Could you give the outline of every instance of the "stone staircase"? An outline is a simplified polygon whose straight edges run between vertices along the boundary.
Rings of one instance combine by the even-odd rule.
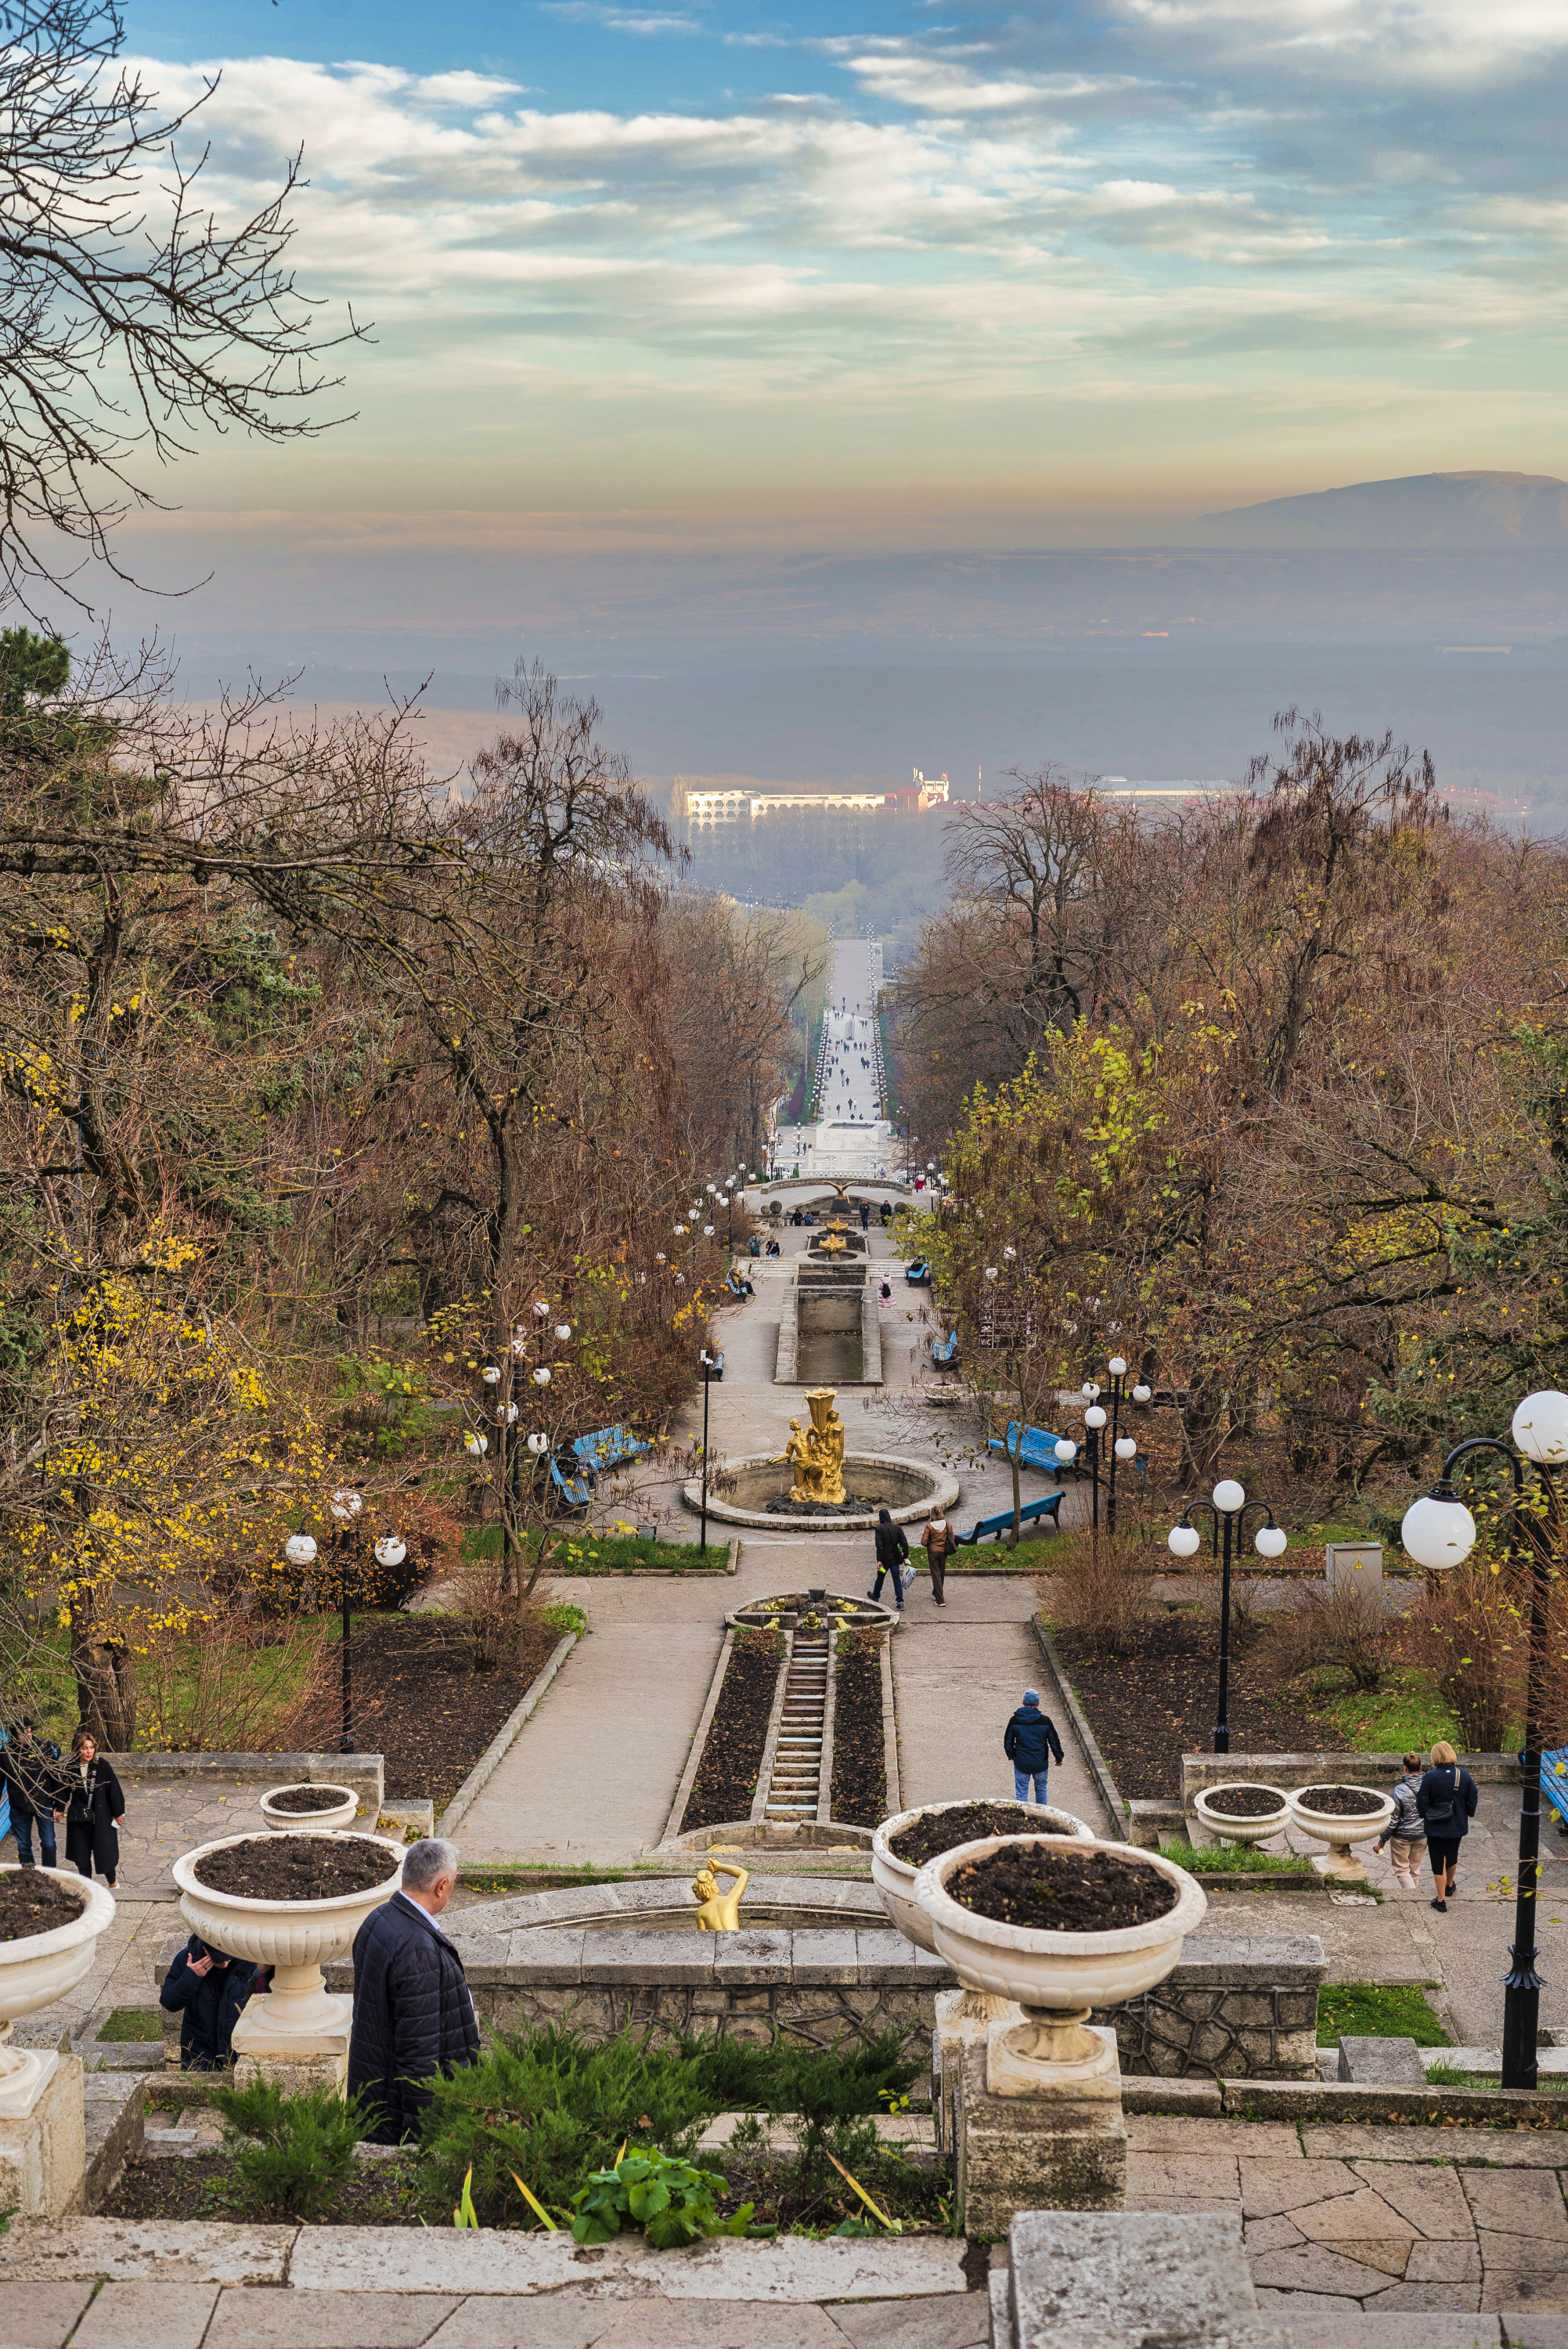
[[[796,1630],[763,1816],[768,1821],[783,1823],[814,1819],[818,1816],[829,1690],[829,1632]]]

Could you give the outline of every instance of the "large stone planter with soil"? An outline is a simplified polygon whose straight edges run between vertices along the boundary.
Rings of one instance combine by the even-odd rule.
[[[1163,1855],[1109,1841],[1032,1837],[987,1837],[941,1854],[919,1870],[913,1897],[930,1921],[936,1949],[967,1986],[1019,2003],[1026,2022],[1006,2033],[992,2060],[994,2087],[999,2052],[1002,2070],[1054,2080],[1110,2069],[1116,2057],[1085,2024],[1093,2007],[1119,2005],[1157,1986],[1179,1963],[1186,1936],[1197,1929],[1207,1910],[1206,1895],[1195,1879]],[[1052,1912],[1064,1916],[1060,1929],[1032,1920]],[[1013,1910],[1012,1915],[985,1913],[975,1901]]]
[[[1248,1845],[1259,1843],[1284,1833],[1292,1817],[1290,1798],[1284,1790],[1253,1782],[1236,1781],[1201,1790],[1194,1798],[1194,1811],[1202,1823],[1226,1842]]]
[[[914,1899],[917,1872],[931,1857],[985,1836],[1014,1834],[1031,1829],[1043,1835],[1092,1841],[1092,1830],[1075,1816],[1055,1807],[1002,1799],[992,1803],[953,1801],[909,1809],[882,1821],[872,1837],[872,1877],[893,1927],[915,1946],[936,1955],[936,1944],[929,1917]],[[916,1857],[905,1859],[894,1845],[914,1845]]]
[[[60,1877],[52,1871],[11,1866],[0,1868],[0,2204],[26,2217],[61,2218],[80,2207],[85,2180],[85,2120],[80,2059],[8,2044],[15,2020],[46,2008],[78,1984],[92,1968],[97,1939],[113,1920],[117,1904],[106,1889],[89,1879]]]
[[[1293,1791],[1287,1795],[1292,1821],[1306,1836],[1328,1846],[1327,1873],[1360,1879],[1366,1873],[1352,1847],[1371,1841],[1383,1833],[1393,1816],[1394,1806],[1390,1795],[1368,1787],[1324,1784]]]
[[[397,1889],[404,1854],[401,1847],[379,1837],[329,1830],[286,1835],[266,1833],[224,1837],[187,1853],[172,1865],[184,1920],[201,1938],[232,1956],[273,1968],[270,1994],[252,1998],[232,2033],[237,2066],[242,2078],[247,2057],[262,2071],[300,2085],[308,2078],[340,2080],[345,2076],[352,2000],[326,1992],[322,1968],[346,1956],[362,1922]]]
[[[279,1834],[350,1828],[359,1807],[354,1790],[338,1785],[293,1784],[267,1790],[260,1798],[259,1807],[269,1828]]]

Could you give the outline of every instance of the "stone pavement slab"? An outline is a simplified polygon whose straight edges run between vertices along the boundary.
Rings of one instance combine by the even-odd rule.
[[[1501,2318],[1505,2349],[1568,2349],[1568,2315],[1509,2309],[1503,2312]]]
[[[617,2311],[598,2340],[595,2349],[842,2349],[844,2336],[828,2312],[813,2305],[773,2307],[741,2300],[701,2302],[654,2299]]]
[[[235,2290],[222,2292],[202,2349],[419,2349],[460,2303],[455,2295],[389,2293],[382,2290],[335,2292],[296,2288],[284,2291]]]
[[[1352,2192],[1359,2182],[1346,2165],[1332,2161],[1308,2162],[1304,2160],[1253,2159],[1248,2153],[1248,2130],[1238,2147],[1242,2206],[1245,2219],[1264,2219],[1309,2208],[1336,2194]]]
[[[0,2341],[8,2349],[61,2349],[93,2294],[93,2283],[84,2280],[73,2282],[0,2282]]]
[[[432,2337],[428,2349],[591,2349],[602,2337],[615,2313],[613,2304],[586,2301],[572,2292],[531,2298],[486,2294],[464,2300]]]
[[[64,2221],[15,2220],[0,2240],[0,2286],[15,2281],[98,2279],[176,2283],[283,2284],[299,2230],[291,2225],[256,2225],[203,2220],[149,2221],[76,2217]]]
[[[1307,2123],[1301,2129],[1302,2145],[1308,2158],[1337,2158],[1375,2162],[1390,2161],[1535,2168],[1568,2168],[1568,2130],[1532,2130],[1517,2133],[1499,2128]]]
[[[966,2290],[962,2239],[924,2237],[898,2241],[789,2238],[775,2242],[708,2241],[684,2252],[655,2252],[639,2237],[586,2250],[567,2236],[375,2228],[301,2230],[289,2266],[290,2284],[339,2290],[361,2289],[369,2264],[381,2289],[413,2292],[512,2292],[574,2287],[605,2299],[645,2298],[745,2299],[782,2303],[847,2298],[891,2298]]]
[[[830,2312],[840,2332],[861,2349],[988,2349],[990,2331],[988,2293],[972,2292],[965,2295],[950,2294],[938,2299],[854,2303],[833,2303]]]
[[[1568,2221],[1559,2174],[1536,2170],[1494,2171],[1469,2168],[1461,2171],[1462,2189],[1479,2230],[1493,2230],[1526,2236],[1542,2251],[1543,2260],[1548,2253],[1568,2253]]]
[[[109,2282],[94,2299],[73,2338],[73,2349],[200,2349],[220,2295],[217,2284],[130,2282]]]
[[[1291,2314],[1290,2326],[1294,2349],[1502,2349],[1498,2317],[1449,2313],[1419,2314],[1387,2311],[1380,2302],[1376,2313],[1347,2311],[1330,2313]]]

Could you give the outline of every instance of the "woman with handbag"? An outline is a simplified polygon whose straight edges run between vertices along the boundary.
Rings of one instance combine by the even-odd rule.
[[[1454,1888],[1460,1846],[1478,1806],[1479,1792],[1470,1773],[1459,1767],[1454,1748],[1442,1740],[1431,1747],[1431,1765],[1424,1775],[1417,1796],[1417,1809],[1424,1825],[1436,1892],[1430,1907],[1446,1914],[1448,1897]]]
[[[119,1853],[117,1829],[123,1821],[125,1800],[117,1777],[109,1763],[99,1755],[91,1733],[79,1729],[72,1742],[73,1765],[62,1766],[62,1794],[67,1797],[65,1810],[55,1814],[66,1823],[66,1857],[83,1877],[90,1878],[96,1868],[111,1891],[116,1888]]]
[[[903,1610],[904,1600],[903,1563],[910,1557],[909,1546],[903,1530],[894,1524],[889,1509],[884,1506],[879,1510],[879,1520],[874,1536],[877,1563],[874,1583],[867,1596],[873,1601],[879,1600],[884,1574],[892,1573],[893,1596],[899,1610]]]

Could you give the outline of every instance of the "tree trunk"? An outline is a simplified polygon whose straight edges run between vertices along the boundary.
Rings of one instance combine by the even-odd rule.
[[[1181,1490],[1210,1484],[1217,1472],[1223,1436],[1222,1423],[1224,1413],[1223,1391],[1215,1383],[1194,1383],[1188,1389],[1188,1399],[1182,1412],[1183,1456],[1181,1469]]]

